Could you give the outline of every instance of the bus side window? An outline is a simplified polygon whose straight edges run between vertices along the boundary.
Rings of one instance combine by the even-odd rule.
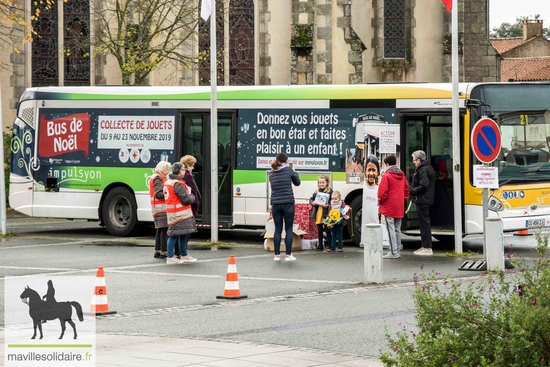
[[[439,179],[448,179],[450,178],[449,169],[449,162],[452,168],[452,163],[450,155],[446,154],[441,154],[443,155],[436,155],[432,156],[433,167],[436,172],[436,177]]]
[[[53,177],[48,177],[46,180],[46,191],[49,192],[58,192],[59,190],[58,182],[57,178]]]
[[[224,150],[223,154],[223,158],[222,162],[223,166],[230,166],[231,164],[231,142],[228,142],[225,147]]]

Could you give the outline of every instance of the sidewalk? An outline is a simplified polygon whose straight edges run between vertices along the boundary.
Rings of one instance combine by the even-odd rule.
[[[206,340],[138,335],[98,334],[96,338],[97,367],[103,367],[122,366],[129,367],[161,365],[167,367],[185,366],[194,367],[202,366],[231,367],[257,367],[280,366],[299,367],[304,366],[342,366],[353,367],[357,366],[374,367],[380,367],[384,365],[375,358],[332,353],[327,351],[250,342]]]
[[[96,367],[148,367],[152,366],[175,367],[183,366],[188,367],[267,367],[280,366],[297,367],[316,366],[365,367],[383,367],[382,363],[377,358],[333,353],[321,350],[249,342],[235,341],[207,340],[183,338],[165,337],[157,335],[131,335],[98,333],[96,337]],[[4,362],[5,349],[0,347],[0,365]],[[0,344],[4,345],[4,332],[3,327],[0,331]]]

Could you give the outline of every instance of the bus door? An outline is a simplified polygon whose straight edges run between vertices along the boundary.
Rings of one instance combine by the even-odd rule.
[[[402,135],[402,143],[405,147],[405,152],[402,156],[401,165],[411,185],[415,167],[411,155],[415,150],[423,150],[427,154],[427,159],[435,171],[435,181],[434,202],[430,210],[430,216],[432,232],[435,236],[442,235],[452,235],[454,224],[452,166],[452,122],[451,111],[447,113],[422,113],[401,114],[400,119]],[[419,232],[417,213],[414,203],[412,203],[403,221],[403,229],[410,234]]]
[[[211,219],[211,155],[210,112],[184,112],[180,119],[182,126],[180,130],[181,136],[178,156],[191,155],[197,159],[193,172],[193,177],[199,191],[199,198],[201,202],[196,219],[198,223],[210,223]],[[232,222],[232,190],[233,174],[232,170],[234,159],[232,148],[233,113],[219,112],[218,117],[218,139],[217,146],[218,180],[218,224],[224,226],[230,226]]]

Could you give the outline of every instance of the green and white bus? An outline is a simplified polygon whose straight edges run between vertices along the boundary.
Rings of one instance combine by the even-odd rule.
[[[12,131],[9,206],[29,216],[97,220],[112,234],[120,236],[137,235],[152,219],[148,190],[148,182],[159,160],[175,162],[188,153],[198,159],[193,174],[201,195],[201,205],[196,220],[200,226],[209,226],[211,215],[210,87],[95,86],[91,87],[43,87],[26,89],[21,96]],[[451,84],[381,84],[377,85],[335,85],[218,87],[218,223],[223,228],[263,228],[269,216],[270,191],[267,176],[272,160],[279,151],[287,153],[302,178],[302,185],[294,188],[297,203],[306,203],[316,188],[318,175],[329,175],[333,189],[339,190],[353,211],[348,230],[355,242],[359,244],[363,184],[364,138],[363,123],[369,121],[400,126],[400,165],[410,180],[414,169],[409,155],[413,150],[424,149],[438,173],[432,225],[435,234],[452,233],[453,217],[452,173]],[[463,208],[465,233],[480,233],[480,190],[471,185],[471,168],[475,162],[468,145],[471,126],[470,116],[479,116],[484,112],[480,106],[465,107],[465,100],[473,90],[485,104],[484,98],[491,99],[507,112],[508,106],[517,112],[520,101],[500,101],[499,96],[514,86],[506,83],[488,85],[461,85],[461,117],[464,172],[463,198],[472,201]],[[405,217],[404,230],[413,232],[417,226],[414,208]],[[528,174],[547,185],[549,180],[544,170]],[[536,92],[548,97],[548,85],[540,85]],[[549,109],[547,99],[531,111]],[[520,229],[517,221],[506,229]],[[541,125],[547,135],[547,125]]]

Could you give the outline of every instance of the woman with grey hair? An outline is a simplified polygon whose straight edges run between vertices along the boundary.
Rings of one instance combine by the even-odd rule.
[[[425,152],[421,150],[416,150],[418,151],[414,151],[411,155],[414,161],[415,160],[426,161],[426,154]]]
[[[168,226],[165,202],[164,193],[163,191],[166,178],[171,166],[169,162],[165,161],[161,161],[156,165],[155,172],[149,181],[149,192],[151,207],[156,233],[154,258],[166,258],[167,254],[167,234]]]
[[[426,159],[426,153],[420,149],[412,153],[413,162],[416,167],[413,177],[410,191],[410,195],[416,206],[417,213],[421,236],[422,247],[418,250],[414,252],[414,255],[427,256],[433,255],[431,230],[430,221],[430,208],[434,201],[435,171]]]

